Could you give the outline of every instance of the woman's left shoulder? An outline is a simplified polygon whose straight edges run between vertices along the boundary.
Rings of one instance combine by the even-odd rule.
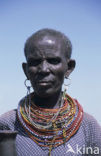
[[[101,151],[101,127],[97,121],[93,116],[89,114],[84,112],[82,124],[82,125],[85,135],[87,141],[88,139],[87,143],[88,141],[91,145],[95,146],[96,144],[100,149]]]
[[[83,122],[90,128],[97,128],[101,130],[101,126],[100,125],[95,118],[91,115],[85,112],[84,113],[83,118]]]

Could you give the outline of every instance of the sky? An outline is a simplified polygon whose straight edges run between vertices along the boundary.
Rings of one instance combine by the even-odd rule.
[[[99,0],[50,0],[52,1],[44,0],[19,0],[15,1],[11,0],[0,0],[0,115],[12,109],[17,108],[20,99],[26,95],[26,89],[24,85],[24,82],[26,78],[23,72],[22,67],[22,62],[26,62],[23,51],[25,42],[28,37],[38,30],[44,28],[52,28],[58,30],[62,32],[69,37],[72,43],[73,47],[72,58],[76,60],[76,68],[70,76],[71,84],[68,89],[67,92],[70,96],[76,98],[83,107],[84,111],[94,116],[101,125],[101,116],[100,118],[101,110],[101,1]]]

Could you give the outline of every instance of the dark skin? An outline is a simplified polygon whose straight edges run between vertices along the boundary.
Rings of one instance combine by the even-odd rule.
[[[68,59],[66,56],[64,49],[64,45],[61,40],[55,36],[47,36],[47,35],[40,38],[34,39],[33,47],[32,50],[27,53],[27,63],[24,63],[22,64],[24,72],[26,76],[30,81],[34,90],[34,98],[32,99],[35,104],[40,107],[45,108],[58,108],[59,106],[59,100],[62,86],[65,77],[68,77],[73,70],[75,66],[75,60]]]

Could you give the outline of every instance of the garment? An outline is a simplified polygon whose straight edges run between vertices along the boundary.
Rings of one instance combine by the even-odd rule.
[[[82,122],[77,132],[66,142],[65,147],[63,144],[53,149],[51,153],[52,156],[75,156],[88,155],[90,156],[95,155],[95,156],[97,155],[101,156],[101,128],[95,119],[90,115],[86,113],[84,113]],[[18,131],[18,133],[16,139],[16,146],[17,156],[48,156],[48,150],[44,150],[39,146],[31,139],[30,139],[20,123],[17,118],[17,110],[15,109],[16,110],[12,110],[4,114],[0,117],[0,131],[1,131],[7,130]],[[88,147],[89,149],[89,150],[87,149]]]

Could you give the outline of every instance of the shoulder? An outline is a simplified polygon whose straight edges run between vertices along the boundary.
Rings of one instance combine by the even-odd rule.
[[[85,133],[86,142],[92,146],[99,146],[97,147],[101,148],[101,127],[98,123],[96,119],[91,115],[89,115],[89,114],[84,112],[82,123],[81,125],[82,125],[84,133]]]
[[[97,129],[101,131],[101,127],[98,123],[96,119],[91,115],[87,113],[84,112],[83,119],[83,124],[87,126],[85,127],[89,127],[87,128],[92,129],[93,127],[93,131],[95,128],[97,131]]]
[[[95,133],[95,135],[98,131],[98,133],[101,137],[101,127],[98,123],[96,119],[91,115],[85,112],[83,113],[83,117],[82,121],[81,126],[85,134],[89,134],[90,135]],[[74,99],[77,104],[81,106],[81,109],[82,107],[77,100],[78,99]]]
[[[14,127],[14,126],[16,119],[16,114],[17,110],[15,109],[16,110],[12,110],[7,112],[0,116],[0,130],[8,129],[6,130],[10,129],[13,129]]]

